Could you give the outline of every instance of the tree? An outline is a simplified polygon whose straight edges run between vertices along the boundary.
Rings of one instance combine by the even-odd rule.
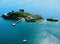
[[[20,9],[20,12],[24,12],[24,9]]]
[[[14,12],[14,10],[11,11]]]

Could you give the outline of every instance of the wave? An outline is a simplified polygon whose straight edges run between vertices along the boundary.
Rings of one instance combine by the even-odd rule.
[[[55,36],[50,33],[45,36],[47,37],[43,39],[41,43],[42,44],[60,44],[60,40]]]
[[[38,44],[60,44],[60,41],[58,37],[49,32],[45,31],[44,31],[39,35],[37,37],[39,36],[41,39],[38,39]]]

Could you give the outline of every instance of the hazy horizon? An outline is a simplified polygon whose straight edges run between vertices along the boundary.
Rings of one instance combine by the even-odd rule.
[[[60,18],[59,14],[60,16],[60,1],[58,0],[23,0],[25,1],[21,0],[2,0],[0,1],[1,5],[0,3],[1,8],[0,6],[0,12],[3,13],[13,10],[19,10],[21,8],[26,9],[24,10],[32,13],[40,14],[45,17],[49,17]]]

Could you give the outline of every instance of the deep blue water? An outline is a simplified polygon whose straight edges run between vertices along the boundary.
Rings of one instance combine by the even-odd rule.
[[[24,44],[22,41],[23,40],[25,39],[28,40],[27,43],[24,43],[26,44],[60,44],[60,22],[59,20],[59,22],[37,22],[31,23],[33,22],[28,22],[22,21],[15,26],[11,26],[11,22],[12,23],[15,21],[5,20],[4,19],[0,17],[0,44]],[[0,9],[0,16],[5,13],[10,12],[8,11],[15,10],[16,11],[20,9],[21,8],[25,9],[26,12],[28,12],[36,14],[41,14],[45,19],[49,17],[56,18],[58,18],[60,20],[60,16],[59,17],[60,13],[60,8],[59,4],[60,6],[60,1],[58,0],[23,0],[25,1],[21,0],[15,0],[17,1],[13,0],[14,1],[10,0],[1,0],[0,3],[1,3],[0,6],[1,6]]]

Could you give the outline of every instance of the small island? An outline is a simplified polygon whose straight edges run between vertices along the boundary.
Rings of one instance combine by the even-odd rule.
[[[21,10],[17,11],[12,10],[12,11],[2,15],[3,18],[7,20],[16,20],[17,21],[22,19],[22,18],[26,20],[24,21],[30,22],[43,21],[43,17],[40,15],[32,14],[24,11],[24,9],[19,9]]]
[[[53,22],[57,22],[59,20],[57,19],[52,18],[48,18],[45,20]]]

